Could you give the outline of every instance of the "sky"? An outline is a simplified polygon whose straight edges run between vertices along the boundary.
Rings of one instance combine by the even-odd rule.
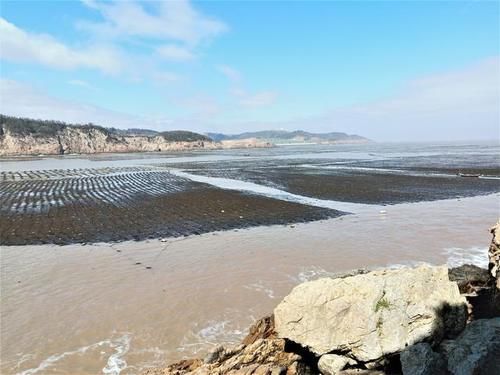
[[[500,140],[500,1],[236,1],[6,1],[0,3],[0,113],[24,117],[60,120],[72,123],[92,123],[120,128],[181,129],[203,132],[235,133],[270,129],[303,130],[318,132],[338,131],[365,136],[377,141]]]

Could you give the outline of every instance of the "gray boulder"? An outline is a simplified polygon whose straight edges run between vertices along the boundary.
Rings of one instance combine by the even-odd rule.
[[[441,351],[447,358],[447,367],[450,372],[455,375],[496,375],[500,374],[500,317],[491,319],[482,319],[471,322],[461,334],[454,340],[447,340],[441,344]]]
[[[467,312],[465,298],[461,296],[457,284],[448,280],[448,271],[446,267],[421,266],[413,269],[382,270],[340,279],[325,278],[298,285],[275,309],[275,330],[279,337],[288,339],[307,347],[318,356],[337,351],[345,354],[359,362],[372,362],[380,359],[388,354],[397,353],[409,346],[424,340],[439,344],[446,332],[459,333],[465,325]]]
[[[406,349],[401,353],[400,358],[402,369],[404,375],[442,375],[447,374],[445,361],[440,354],[436,353],[428,343],[419,343]]]

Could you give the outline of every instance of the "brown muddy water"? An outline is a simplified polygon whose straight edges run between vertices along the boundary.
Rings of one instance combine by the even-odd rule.
[[[457,264],[472,262],[484,265],[490,236],[487,230],[499,217],[499,195],[493,195],[466,199],[398,205],[387,208],[384,215],[379,210],[306,224],[265,227],[213,233],[162,242],[158,240],[109,244],[55,246],[51,245],[2,247],[1,276],[2,302],[1,309],[2,373],[41,374],[86,374],[109,373],[136,374],[143,368],[194,355],[202,355],[216,344],[236,341],[241,338],[252,321],[270,312],[294,285],[306,280],[353,268],[410,265],[420,262]]]
[[[1,243],[0,256],[0,370],[1,374],[136,374],[145,368],[196,355],[203,356],[213,345],[238,342],[254,320],[270,312],[297,283],[354,268],[399,267],[424,262],[456,266],[467,262],[485,266],[490,235],[487,229],[500,217],[500,166],[498,145],[369,146],[285,148],[182,155],[113,155],[0,162]],[[482,179],[461,179],[455,171],[481,171]]]

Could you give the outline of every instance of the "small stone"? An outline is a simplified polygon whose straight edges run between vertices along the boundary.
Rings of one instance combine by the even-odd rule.
[[[356,364],[353,360],[344,356],[332,354],[326,354],[321,356],[318,362],[318,368],[323,375],[335,375],[349,364]]]
[[[222,354],[224,351],[224,347],[222,346],[218,346],[210,352],[208,353],[203,362],[206,364],[211,364],[217,362],[221,358]]]

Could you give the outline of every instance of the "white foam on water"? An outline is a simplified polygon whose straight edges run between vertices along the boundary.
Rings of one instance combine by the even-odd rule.
[[[263,282],[260,280],[256,283],[249,284],[244,286],[244,288],[257,291],[257,292],[261,292],[266,294],[270,299],[274,299],[275,298],[274,291],[271,289],[265,286]]]
[[[183,352],[187,352],[191,355],[195,355],[200,352],[203,352],[215,346],[226,343],[236,343],[240,341],[244,335],[245,332],[237,327],[233,327],[233,322],[227,319],[222,320],[209,320],[204,327],[196,331],[196,330],[189,331],[182,340],[178,348],[178,351]]]
[[[317,266],[311,266],[305,268],[296,276],[291,276],[290,279],[297,283],[301,283],[311,281],[322,278],[336,278],[347,274],[344,272],[336,272],[328,271],[321,267]],[[389,264],[381,266],[366,268],[363,269],[364,271],[369,272],[377,270],[390,269],[394,269],[409,268],[418,266],[423,265],[430,265],[430,263],[422,261],[405,261],[407,262]],[[356,271],[357,270],[346,271],[348,275],[352,271],[354,276]]]
[[[394,270],[406,268],[411,268],[423,265],[427,265],[428,266],[432,264],[424,261],[404,261],[406,262],[398,263],[392,263],[385,266],[377,267],[373,269],[376,270],[380,270],[387,269]]]
[[[208,326],[205,327],[198,331],[198,335],[202,338],[207,340],[211,340],[215,339],[223,334],[226,324],[230,322],[226,320],[222,321],[215,321],[210,322]]]
[[[484,247],[474,247],[466,248],[453,247],[444,249],[443,253],[447,256],[447,263],[449,267],[457,267],[464,264],[472,264],[484,268],[488,268],[488,248]]]
[[[104,340],[85,346],[84,346],[72,351],[68,351],[50,356],[44,360],[35,368],[28,369],[18,373],[18,375],[31,375],[42,372],[46,372],[46,370],[52,367],[58,362],[67,357],[78,355],[83,355],[89,351],[97,349],[104,346],[109,346],[116,351],[108,358],[106,366],[102,370],[103,374],[119,375],[121,371],[127,367],[126,361],[122,358],[128,351],[130,347],[130,343],[131,337],[127,334],[124,335],[117,338]]]
[[[328,200],[318,199],[290,193],[279,189],[240,180],[231,179],[198,175],[187,173],[181,170],[171,169],[170,173],[180,177],[186,178],[196,182],[206,183],[223,189],[241,191],[247,192],[264,196],[290,202],[299,203],[311,206],[332,209],[345,212],[358,213],[368,210],[372,211],[377,209],[378,205],[372,205]]]
[[[328,277],[333,277],[337,273],[328,271],[318,266],[311,266],[306,268],[305,268],[296,276],[292,276],[291,279],[296,282],[301,283],[314,280],[321,278]]]
[[[116,351],[108,359],[106,366],[102,370],[102,374],[119,375],[121,371],[127,367],[127,364],[123,357],[130,349],[130,343],[131,339],[129,335],[124,335],[109,345]]]

